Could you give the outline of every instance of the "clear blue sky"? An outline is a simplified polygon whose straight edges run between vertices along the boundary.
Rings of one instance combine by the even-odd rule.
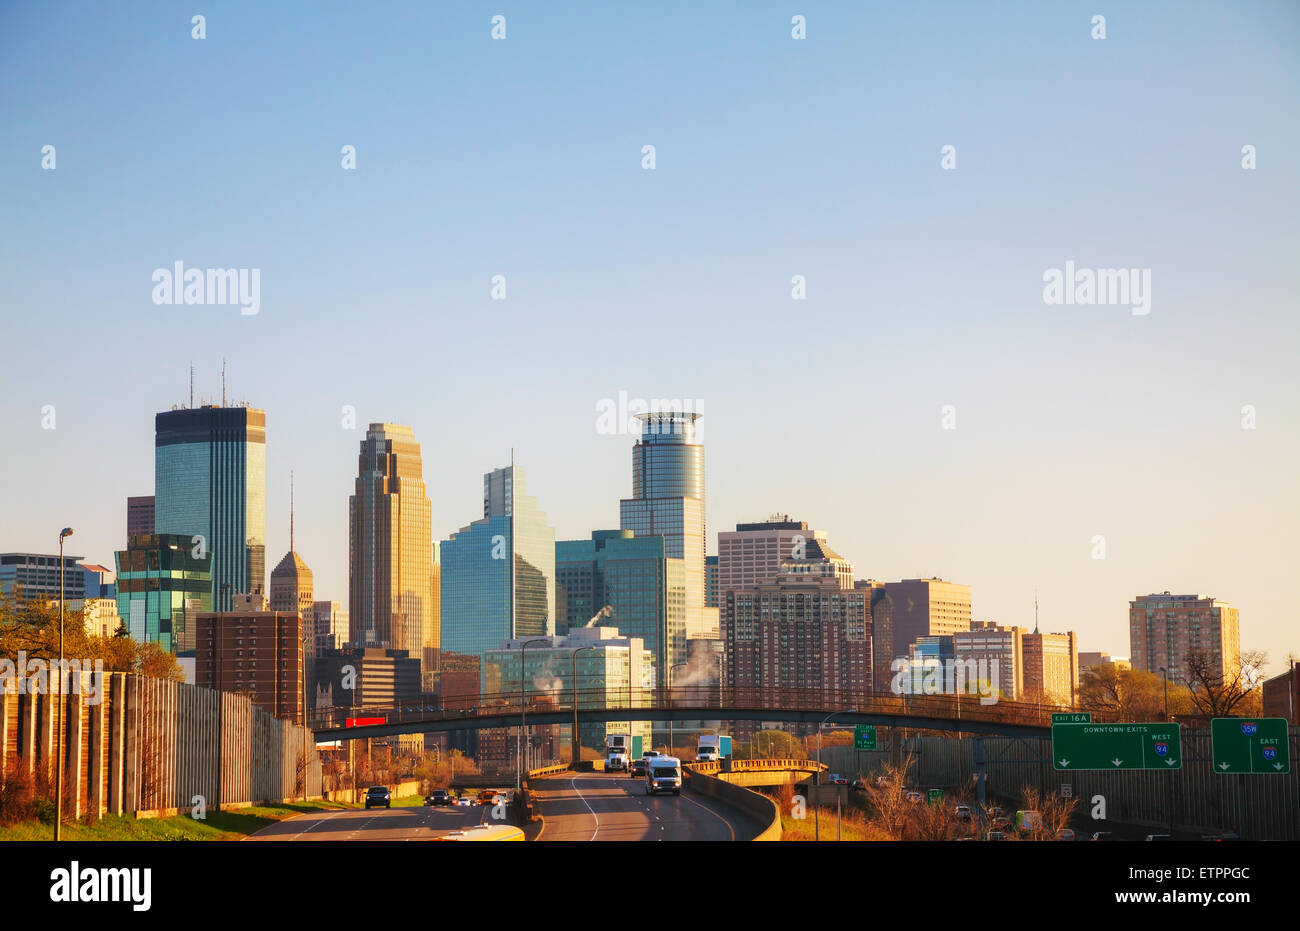
[[[347,598],[347,498],[367,421],[408,422],[422,443],[438,538],[480,516],[481,474],[517,457],[562,539],[617,525],[618,499],[630,493],[630,438],[596,434],[596,403],[618,395],[703,398],[711,531],[786,511],[824,530],[861,576],[891,579],[931,573],[972,585],[975,617],[1031,625],[1036,585],[1045,629],[1078,629],[1082,648],[1128,655],[1127,600],[1147,591],[1206,592],[1241,608],[1244,646],[1269,649],[1275,670],[1299,642],[1293,597],[1300,561],[1300,326],[1297,322],[1300,111],[1300,7],[1293,3],[1174,3],[658,4],[85,4],[49,2],[0,6],[0,309],[4,320],[0,549],[52,551],[60,526],[75,526],[74,552],[107,565],[125,537],[125,496],[152,493],[153,414],[185,399],[192,360],[201,395],[216,396],[224,356],[230,395],[268,410],[268,565],[288,548],[288,470],[297,471],[297,548],[315,573],[318,597]],[[242,317],[236,307],[153,305],[151,271],[179,260],[193,267],[259,267],[262,312]],[[1152,269],[1152,313],[1137,317],[1121,306],[1045,306],[1042,273],[1070,259],[1080,266]],[[489,300],[494,274],[507,276],[508,300]],[[807,16],[808,39],[790,39],[792,14]],[[957,406],[957,430],[939,429],[943,404]],[[1107,39],[1090,39],[1092,14],[1107,15]],[[507,15],[507,40],[489,38],[494,13]],[[957,146],[957,171],[940,169],[940,148]],[[808,300],[790,300],[794,274],[807,276]],[[1240,429],[1242,405],[1256,405],[1258,429]],[[357,408],[358,430],[340,429],[341,406]],[[40,170],[43,145],[57,146],[57,170]],[[206,15],[207,39],[191,39],[191,14]],[[358,170],[340,169],[345,144],[357,146]],[[657,146],[657,170],[640,169],[644,144]],[[1256,145],[1258,169],[1242,170],[1240,149]],[[1093,535],[1106,535],[1107,559],[1091,559]],[[45,404],[56,406],[56,430],[40,427]]]

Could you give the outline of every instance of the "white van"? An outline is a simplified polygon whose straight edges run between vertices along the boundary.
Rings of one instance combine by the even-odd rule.
[[[645,787],[645,794],[650,795],[662,792],[670,792],[674,795],[680,795],[683,779],[681,764],[677,757],[660,755],[647,759],[647,767]]]

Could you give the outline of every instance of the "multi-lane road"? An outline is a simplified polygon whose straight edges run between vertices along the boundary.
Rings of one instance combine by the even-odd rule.
[[[686,789],[678,796],[664,795],[650,796],[644,795],[644,778],[631,778],[620,774],[585,773],[577,775],[567,774],[535,780],[532,785],[533,794],[544,820],[537,841],[610,841],[751,840],[763,828],[754,821],[725,805]]]
[[[249,836],[247,840],[268,841],[409,841],[430,840],[452,831],[483,823],[514,823],[509,820],[502,822],[493,822],[494,807],[476,805],[472,806],[428,806],[322,811],[294,816],[266,827]]]
[[[529,835],[538,841],[680,841],[684,840],[743,841],[752,839],[762,828],[753,819],[687,788],[679,795],[645,796],[643,780],[618,774],[588,773],[577,775],[567,774],[535,780],[532,794],[543,819],[539,833]],[[397,841],[430,840],[450,832],[483,823],[494,823],[494,807],[478,806],[396,807],[388,809],[321,811],[297,815],[261,829],[246,839],[260,841]],[[506,820],[495,823],[513,823],[513,811]]]

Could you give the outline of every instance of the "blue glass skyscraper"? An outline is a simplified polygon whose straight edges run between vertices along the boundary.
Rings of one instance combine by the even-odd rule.
[[[442,650],[478,656],[511,638],[546,635],[555,632],[555,533],[533,497],[526,494],[523,468],[511,465],[484,475],[483,518],[461,529],[441,545]]]
[[[191,541],[197,536],[212,558],[211,575],[212,603],[217,610],[230,610],[234,594],[265,591],[265,412],[251,407],[202,407],[158,413],[155,419],[155,533],[180,535]]]

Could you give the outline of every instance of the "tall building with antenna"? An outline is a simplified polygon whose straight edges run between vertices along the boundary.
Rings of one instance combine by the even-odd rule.
[[[265,586],[265,514],[266,412],[246,405],[225,407],[223,367],[223,403],[194,405],[178,408],[155,415],[155,534],[175,534],[187,538],[197,557],[210,552],[212,559],[211,586],[213,610],[230,611],[236,593],[262,593]]]
[[[312,681],[316,651],[313,603],[313,574],[295,549],[294,519],[293,478],[291,471],[290,545],[289,550],[271,573],[269,595],[270,607],[272,611],[297,613],[302,622],[304,666],[307,683]]]
[[[360,647],[380,646],[407,651],[409,657],[420,661],[423,687],[430,690],[437,672],[441,633],[432,533],[432,509],[423,477],[421,448],[409,426],[386,423],[371,423],[360,445],[357,476],[349,503],[349,597],[350,641]]]

